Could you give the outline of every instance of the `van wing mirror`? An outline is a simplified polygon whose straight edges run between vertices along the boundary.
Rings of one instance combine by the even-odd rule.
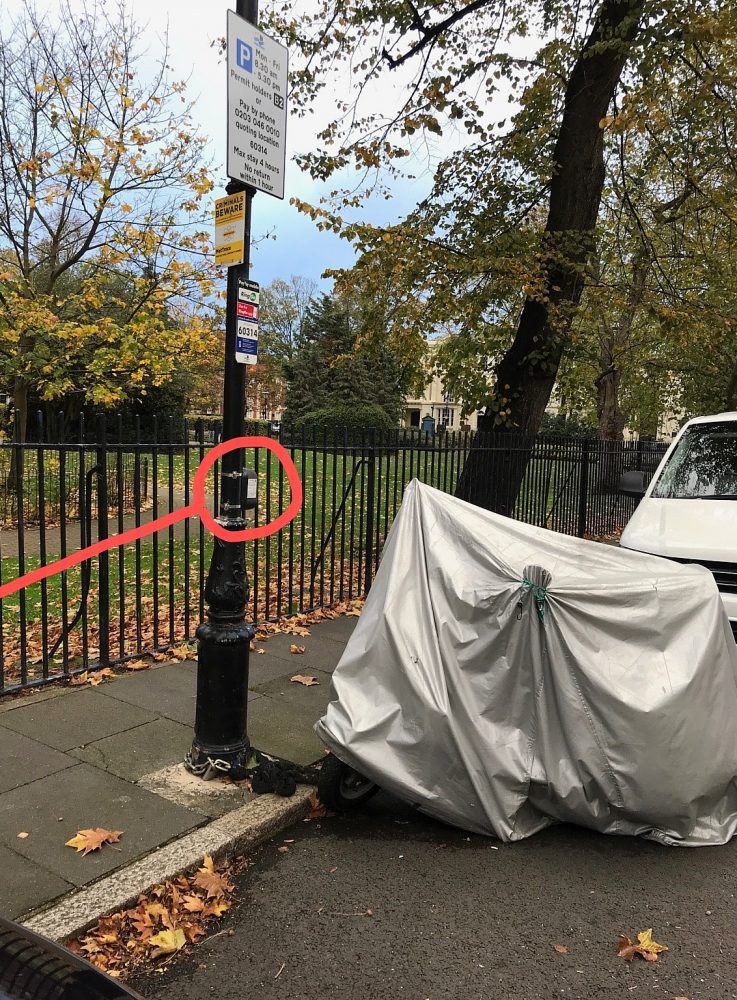
[[[645,477],[644,471],[636,470],[623,473],[619,481],[618,490],[621,494],[639,499],[643,498],[646,492]]]

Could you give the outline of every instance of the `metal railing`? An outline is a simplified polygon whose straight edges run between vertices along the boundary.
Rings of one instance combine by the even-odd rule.
[[[619,532],[635,508],[635,501],[616,493],[620,472],[639,467],[651,475],[665,450],[663,444],[604,442],[586,439],[462,433],[431,436],[400,431],[319,431],[281,436],[302,478],[305,500],[300,514],[281,533],[248,545],[251,591],[249,613],[253,621],[273,620],[363,596],[371,585],[385,540],[409,482],[415,477],[445,492],[463,494],[468,456],[481,454],[493,504],[493,484],[511,472],[522,477],[511,514],[521,520],[578,536],[603,537]],[[190,643],[204,612],[204,587],[211,551],[211,538],[198,519],[188,519],[41,582],[0,601],[0,695],[103,665],[120,663]],[[100,418],[82,423],[73,441],[46,442],[39,422],[33,443],[0,442],[0,486],[24,514],[0,526],[0,579],[7,581],[96,541],[190,504],[194,471],[221,431],[218,424],[154,425],[150,441],[143,441],[137,425],[130,441],[123,441],[121,423]],[[290,503],[286,473],[270,450],[248,451],[245,462],[259,474],[258,525],[276,518]],[[207,504],[217,511],[218,465],[208,478]],[[106,469],[106,476],[89,473],[95,466]]]

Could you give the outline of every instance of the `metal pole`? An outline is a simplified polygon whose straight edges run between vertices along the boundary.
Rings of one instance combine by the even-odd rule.
[[[584,438],[582,442],[581,469],[579,480],[579,491],[578,518],[577,533],[578,537],[582,538],[586,535],[589,480],[590,452],[590,439]]]
[[[251,747],[247,735],[247,711],[249,650],[255,631],[244,619],[249,593],[244,542],[227,542],[214,537],[214,549],[205,588],[206,620],[197,628],[198,652],[197,694],[194,741],[184,762],[189,770],[206,778],[244,768]],[[246,191],[244,264],[228,267],[222,440],[229,440],[244,434],[245,366],[235,361],[237,317],[238,278],[248,278],[253,188],[231,180],[226,187],[227,194]],[[222,457],[218,519],[229,531],[245,528],[242,493],[243,452],[232,450]],[[236,13],[256,25],[258,20],[258,0],[237,0]]]
[[[367,504],[365,546],[364,581],[364,595],[368,594],[372,581],[375,549],[374,545],[375,537],[375,494],[376,490],[375,479],[376,456],[375,437],[375,430],[371,429],[369,433],[369,446],[367,450],[368,465],[367,478]]]
[[[103,541],[109,537],[107,476],[107,438],[106,415],[100,412],[97,416],[97,440],[98,488],[97,492],[98,520],[98,540]],[[109,578],[109,552],[105,551],[99,554],[98,569],[99,573],[98,588],[99,628],[99,666],[107,666],[110,662],[109,637],[110,609]]]

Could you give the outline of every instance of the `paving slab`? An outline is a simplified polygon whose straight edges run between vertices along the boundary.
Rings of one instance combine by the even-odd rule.
[[[0,870],[2,874],[0,881],[0,915],[9,919],[13,919],[46,902],[53,900],[69,891],[73,888],[72,884],[10,849],[0,845]]]
[[[251,744],[258,749],[290,760],[301,765],[312,763],[322,758],[324,751],[323,746],[314,733],[312,727],[320,714],[306,712],[285,701],[263,696],[248,706],[248,733]]]
[[[306,686],[297,682],[290,682],[289,676],[275,679],[258,686],[256,690],[265,696],[292,706],[301,714],[303,727],[309,727],[323,715],[331,696],[331,674],[319,670],[309,669],[305,671],[294,671],[314,678],[319,682],[315,685]]]
[[[249,689],[251,693],[258,694],[261,685],[274,679],[288,677],[295,673],[299,672],[299,656],[290,654],[289,660],[283,656],[272,656],[267,649],[266,654],[257,654],[251,653],[249,665]]]
[[[203,815],[172,803],[113,775],[86,764],[80,764],[5,793],[0,798],[0,843],[71,883],[81,886],[197,826],[206,819]],[[79,829],[99,827],[123,831],[120,842],[85,856],[64,845]],[[29,833],[28,839],[18,840],[17,835],[21,830]]]
[[[31,702],[37,704],[52,699],[77,693],[75,688],[56,686],[52,684],[47,687],[33,689],[22,691],[10,696],[4,696],[0,698],[0,715],[26,706]]]
[[[69,767],[75,763],[74,759],[46,745],[0,725],[0,760],[2,764],[0,771],[0,793],[4,792]]]
[[[148,668],[127,674],[105,684],[104,692],[107,697],[140,708],[148,709],[171,720],[190,727],[194,724],[196,697],[196,663],[192,660]]]
[[[291,672],[303,672],[305,666],[330,672],[334,669],[344,652],[344,645],[341,641],[317,634],[304,637],[293,636],[284,634],[277,634],[270,637],[264,644],[267,654],[272,657],[288,660],[290,664],[296,664],[296,668]],[[305,652],[301,654],[294,654],[289,650],[292,644],[304,646]]]
[[[190,727],[194,727],[196,700],[196,678],[197,664],[193,661],[183,661],[155,667],[122,676],[105,684],[103,693],[110,699],[151,711],[168,719]]]
[[[103,739],[71,751],[72,756],[130,781],[138,781],[141,777],[182,760],[191,745],[193,728],[163,717],[135,728]]]
[[[77,691],[71,696],[26,705],[2,716],[2,726],[30,737],[46,745],[63,751],[88,744],[100,739],[141,725],[156,718],[154,713],[107,697],[98,691],[90,689]]]
[[[352,616],[343,616],[333,619],[326,619],[317,624],[310,627],[312,637],[322,636],[342,642],[344,645],[352,635],[358,622],[358,617]]]

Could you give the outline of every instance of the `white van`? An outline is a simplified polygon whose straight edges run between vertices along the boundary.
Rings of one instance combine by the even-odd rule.
[[[642,498],[625,528],[620,541],[622,547],[670,558],[680,562],[702,564],[713,573],[734,632],[737,639],[737,411],[692,419],[686,423],[665,454],[649,485],[645,487],[643,472],[626,472],[620,481],[620,492]]]

